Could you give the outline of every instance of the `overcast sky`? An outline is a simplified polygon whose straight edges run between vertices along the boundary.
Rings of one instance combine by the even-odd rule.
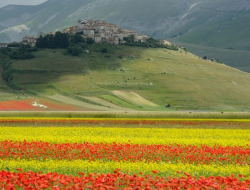
[[[48,0],[0,0],[0,8],[10,4],[23,5],[35,5],[40,4]]]

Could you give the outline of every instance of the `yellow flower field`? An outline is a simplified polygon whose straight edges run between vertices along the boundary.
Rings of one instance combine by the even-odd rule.
[[[106,128],[98,127],[29,127],[2,127],[0,130],[0,141],[6,140],[21,141],[25,140],[28,141],[40,141],[61,143],[66,142],[95,142],[114,143],[112,142],[122,143],[126,143],[130,142],[136,144],[171,144],[169,143],[200,145],[201,144],[212,145],[217,144],[225,146],[245,146],[249,143],[250,135],[250,130],[224,129],[174,129],[136,128],[113,128],[104,127]]]
[[[30,161],[26,160],[0,160],[0,164],[6,169],[7,167],[9,170],[14,172],[16,168],[21,168],[25,171],[31,170],[36,172],[41,171],[45,173],[53,172],[67,174],[71,174],[75,175],[79,172],[83,172],[88,174],[95,173],[101,174],[104,173],[112,173],[115,169],[120,168],[122,172],[133,174],[138,174],[141,172],[152,175],[152,170],[156,170],[159,171],[158,175],[166,177],[167,176],[181,176],[185,172],[189,173],[195,176],[203,176],[207,177],[212,175],[213,176],[221,175],[224,176],[229,176],[232,174],[237,175],[239,174],[248,176],[250,179],[250,165],[243,166],[229,165],[225,166],[213,165],[198,165],[186,164],[178,163],[180,164],[163,163],[154,163],[138,162],[134,163],[126,162],[115,162],[113,161],[101,163],[98,161],[92,161],[76,160],[72,161],[64,160],[49,160],[45,161],[33,160]],[[180,174],[176,173],[181,170]]]

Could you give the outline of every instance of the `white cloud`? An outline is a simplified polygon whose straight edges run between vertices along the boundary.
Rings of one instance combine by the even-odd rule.
[[[21,5],[37,5],[42,3],[48,0],[0,0],[0,8],[6,6],[10,4]]]

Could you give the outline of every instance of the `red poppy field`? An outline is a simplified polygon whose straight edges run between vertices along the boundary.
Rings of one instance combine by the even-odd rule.
[[[63,103],[45,99],[40,98],[36,101],[32,99],[18,100],[4,101],[0,101],[0,111],[89,111],[89,109],[86,109],[82,107],[70,105]]]
[[[3,159],[38,159],[42,160],[51,159],[62,159],[73,160],[82,159],[86,160],[117,161],[124,161],[135,162],[139,161],[154,162],[170,162],[175,163],[204,164],[208,165],[211,164],[231,164],[246,165],[250,159],[250,145],[245,146],[226,146],[226,147],[218,145],[211,146],[203,145],[198,146],[196,145],[183,145],[179,144],[157,145],[134,144],[100,143],[63,143],[33,142],[25,142],[2,141],[0,144],[0,158]]]
[[[1,189],[117,189],[204,189],[250,190],[250,141],[249,120],[209,119],[120,119],[40,118],[15,118],[1,117],[0,122],[0,162],[1,167],[0,178]],[[208,126],[224,126],[224,128],[210,128]],[[182,128],[168,127],[182,124]],[[162,126],[157,129],[157,125]],[[208,128],[203,128],[205,124]]]
[[[123,173],[116,170],[111,174],[99,174],[101,175],[94,174],[84,175],[84,173],[79,173],[79,176],[74,176],[60,175],[56,173],[51,173],[45,174],[30,172],[19,173],[15,173],[4,171],[0,172],[0,184],[2,189],[51,189],[55,190],[64,189],[77,189],[81,190],[88,189],[111,189],[109,190],[125,189],[129,190],[136,189],[162,189],[160,190],[169,189],[173,190],[178,189],[190,189],[194,190],[205,189],[224,189],[228,190],[235,189],[241,189],[241,190],[250,188],[250,179],[243,182],[233,176],[227,177],[207,177],[209,178],[199,177],[200,178],[193,177],[188,174],[180,178],[175,178],[169,177],[166,179],[158,177],[153,177],[149,175],[135,175],[128,175]],[[152,172],[157,173],[157,170]]]

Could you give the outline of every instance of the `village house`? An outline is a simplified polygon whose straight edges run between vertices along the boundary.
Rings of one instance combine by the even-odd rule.
[[[45,37],[47,35],[45,33],[39,32],[37,36],[38,39],[40,36]]]
[[[171,46],[171,43],[169,41],[165,40],[160,40],[160,44],[165,45],[167,45]]]
[[[28,36],[26,35],[23,39],[22,44],[27,45],[31,45],[29,46],[34,47],[36,43],[37,38],[32,36]]]
[[[8,44],[6,43],[0,43],[0,48],[7,48],[8,46]]]
[[[95,36],[95,28],[90,28],[86,27],[84,28],[83,29],[83,35],[88,36],[86,37],[94,38]]]
[[[63,33],[67,33],[73,35],[75,34],[78,26],[75,26],[71,27],[64,29]]]
[[[49,35],[55,35],[57,33],[55,32],[50,32]]]
[[[135,39],[133,39],[137,42],[140,42],[138,41],[142,42],[146,42],[148,38],[149,39],[151,37],[144,35],[135,35]]]
[[[103,41],[103,37],[102,39],[101,34],[96,34],[94,38],[96,38],[93,40],[97,43],[99,43]]]

